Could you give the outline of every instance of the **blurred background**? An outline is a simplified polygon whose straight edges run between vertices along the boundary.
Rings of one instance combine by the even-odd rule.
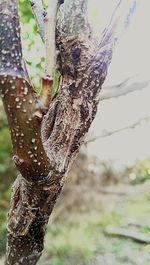
[[[150,19],[149,13],[150,7],[150,0],[145,0],[138,3],[136,12],[133,17],[132,22],[116,47],[112,62],[109,68],[108,75],[101,92],[101,100],[97,114],[78,157],[71,169],[67,182],[51,216],[48,228],[43,256],[38,264],[43,265],[98,265],[102,264],[111,265],[150,265],[150,259],[150,144],[149,140],[150,128],[150,55],[149,49],[150,45],[149,27]],[[6,220],[11,194],[11,187],[17,173],[12,161],[12,150],[10,136],[1,100],[0,103],[0,258],[0,264],[3,264],[6,240]],[[20,0],[21,29],[24,55],[30,75],[36,91],[40,90],[40,78],[44,70],[44,47],[38,34],[34,18],[32,16],[30,7],[27,0]],[[95,34],[100,39],[102,32],[109,22],[118,0],[89,0],[88,7],[88,15]]]

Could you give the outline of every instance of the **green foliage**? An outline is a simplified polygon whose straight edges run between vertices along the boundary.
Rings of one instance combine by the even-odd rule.
[[[150,180],[150,159],[148,159],[144,161],[138,161],[131,167],[127,169],[126,168],[126,172],[125,174],[129,176],[130,182],[133,184],[138,184],[142,183],[147,180]]]
[[[33,17],[29,1],[23,0],[19,0],[20,14],[21,20],[24,24],[29,23],[31,18]]]
[[[6,213],[5,213],[2,211],[0,211],[0,256],[3,255],[3,254],[5,250],[6,244]]]
[[[94,254],[95,250],[95,244],[91,238],[91,234],[88,230],[88,223],[87,226],[86,226],[81,223],[78,227],[74,226],[70,227],[69,232],[68,234],[68,227],[58,223],[57,224],[51,223],[48,229],[48,232],[46,240],[46,251],[47,253],[51,253],[51,258],[59,258],[61,262],[65,265],[70,256],[75,258],[73,259],[76,260],[78,259],[83,260],[88,260]]]
[[[45,51],[44,46],[40,37],[38,33],[38,31],[35,20],[33,16],[29,1],[21,0],[20,1],[20,7],[21,27],[21,31],[23,51],[24,58],[27,65],[28,72],[36,92],[39,92],[41,87],[41,77],[44,73],[44,65],[45,59],[44,60],[45,53],[44,55]]]
[[[9,131],[7,127],[3,127],[5,128],[1,128],[0,135],[0,174],[2,171],[3,173],[5,169],[4,166],[4,162],[6,162],[8,156],[10,156],[11,152],[11,142],[10,135]]]
[[[20,1],[20,8],[21,26],[21,30],[23,54],[27,67],[29,75],[35,90],[38,93],[41,89],[41,78],[44,74],[45,62],[45,47],[38,32],[37,26],[30,7],[29,1],[21,0]],[[56,72],[55,77],[52,94],[52,97],[55,93],[56,89],[58,85],[59,74],[60,73]]]
[[[77,265],[104,264],[102,261],[94,262],[95,256],[100,255],[104,256],[107,264],[115,265],[127,265],[131,264],[135,265],[139,265],[138,260],[145,254],[145,260],[143,257],[143,264],[149,265],[146,256],[150,251],[149,245],[145,247],[142,245],[130,239],[119,237],[114,237],[106,235],[105,230],[108,225],[123,227],[130,230],[138,229],[145,234],[150,233],[150,229],[149,222],[150,218],[149,205],[149,193],[148,192],[131,197],[127,197],[123,199],[118,198],[117,203],[113,203],[111,195],[107,200],[109,206],[112,204],[111,210],[105,206],[105,209],[99,211],[95,211],[91,209],[77,215],[73,210],[71,210],[67,219],[62,219],[63,213],[62,211],[58,221],[50,221],[47,234],[44,255],[38,265]],[[112,259],[107,263],[107,259],[110,255]],[[133,226],[127,224],[133,222]],[[137,222],[139,226],[136,226]]]
[[[12,166],[11,159],[11,145],[10,134],[7,127],[5,127],[0,129],[0,255],[4,255],[3,254],[5,250],[6,242],[6,218],[9,205],[10,197],[11,193],[10,190],[10,186],[13,180],[13,179],[10,174],[14,174],[15,177],[15,172]]]
[[[0,255],[4,254],[6,242],[6,217],[9,205],[10,197],[10,187],[12,183],[13,179],[12,176],[13,173],[13,177],[15,177],[15,173],[14,169],[12,165],[11,158],[12,149],[11,144],[10,133],[7,126],[5,119],[3,120],[4,115],[2,107],[2,102],[0,101],[1,110],[0,129]]]

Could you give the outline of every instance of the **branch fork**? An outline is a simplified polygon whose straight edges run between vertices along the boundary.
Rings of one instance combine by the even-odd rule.
[[[8,218],[8,239],[5,265],[12,265],[16,264],[21,265],[36,265],[41,255],[44,245],[44,238],[49,217],[51,213],[64,184],[65,176],[77,154],[87,132],[96,114],[99,98],[100,89],[106,77],[108,67],[111,61],[114,47],[120,36],[120,33],[124,28],[125,15],[120,21],[118,18],[118,11],[125,0],[120,1],[119,6],[99,46],[96,43],[91,37],[91,30],[88,22],[86,18],[87,12],[87,0],[65,0],[60,12],[58,12],[60,1],[52,0],[47,10],[47,14],[43,22],[43,8],[40,7],[40,2],[32,3],[32,7],[40,30],[39,30],[46,47],[46,63],[45,76],[42,80],[42,90],[40,98],[36,97],[33,88],[30,83],[26,69],[23,62],[22,53],[18,9],[18,0],[5,0],[0,2],[0,37],[2,50],[5,51],[5,57],[0,52],[0,90],[3,96],[3,101],[9,124],[13,146],[14,160],[21,174],[17,179],[14,186],[10,212]],[[53,83],[56,66],[56,46],[60,53],[59,55],[61,76],[57,93],[52,100],[50,93]],[[56,24],[57,19],[57,32],[55,38]],[[126,12],[130,7],[130,3],[127,7]],[[117,23],[122,23],[119,27]],[[81,41],[80,36],[84,36]]]

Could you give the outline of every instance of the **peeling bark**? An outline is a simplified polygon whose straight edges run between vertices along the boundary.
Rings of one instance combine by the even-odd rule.
[[[59,54],[57,59],[62,81],[59,85],[57,94],[51,102],[47,110],[43,108],[41,103],[34,93],[23,61],[20,36],[20,31],[17,0],[0,1],[0,40],[1,44],[0,61],[0,90],[8,120],[13,145],[14,161],[20,173],[15,182],[13,188],[11,207],[8,218],[8,240],[6,258],[6,265],[25,264],[36,264],[42,253],[44,238],[49,217],[63,186],[66,175],[72,162],[76,156],[87,132],[95,116],[99,99],[99,92],[107,74],[107,70],[112,58],[112,54],[116,41],[120,37],[120,26],[118,29],[119,16],[114,16],[99,46],[93,36],[87,20],[87,0],[65,0],[59,11],[57,22],[56,43]],[[123,25],[124,29],[124,21],[125,17],[122,17]]]

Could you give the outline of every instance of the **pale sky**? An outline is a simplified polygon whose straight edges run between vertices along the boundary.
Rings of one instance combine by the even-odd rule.
[[[150,44],[150,32],[149,28],[150,24],[150,0],[138,0],[137,8],[129,27],[117,46],[115,51],[111,65],[109,69],[109,74],[107,80],[109,84],[109,82],[118,83],[120,79],[123,79],[131,75],[136,73],[140,73],[141,75],[150,76],[150,50],[149,52]],[[94,29],[97,35],[100,35],[101,30],[109,23],[112,14],[119,0],[89,0],[89,17],[91,18],[92,15],[95,14],[95,19],[89,19],[93,24]]]
[[[136,12],[129,27],[117,46],[113,58],[111,65],[110,64],[108,75],[104,85],[105,86],[119,83],[128,77],[136,75],[138,80],[145,80],[150,79],[150,0],[139,0]],[[142,160],[140,159],[150,158],[150,123],[144,123],[140,126],[136,127],[136,129],[127,130],[109,137],[103,138],[88,145],[88,152],[93,155],[97,156],[102,160],[114,160],[118,165],[129,164],[133,162],[137,159]],[[145,90],[128,94],[127,96],[121,97],[107,101],[100,102],[98,114],[90,130],[91,135],[97,136],[102,134],[103,130],[109,131],[118,129],[134,123],[140,119],[150,115],[150,86],[145,89]],[[91,13],[92,7],[96,7],[96,16],[93,25],[97,35],[109,22],[109,20],[118,0],[89,0],[89,9]]]

